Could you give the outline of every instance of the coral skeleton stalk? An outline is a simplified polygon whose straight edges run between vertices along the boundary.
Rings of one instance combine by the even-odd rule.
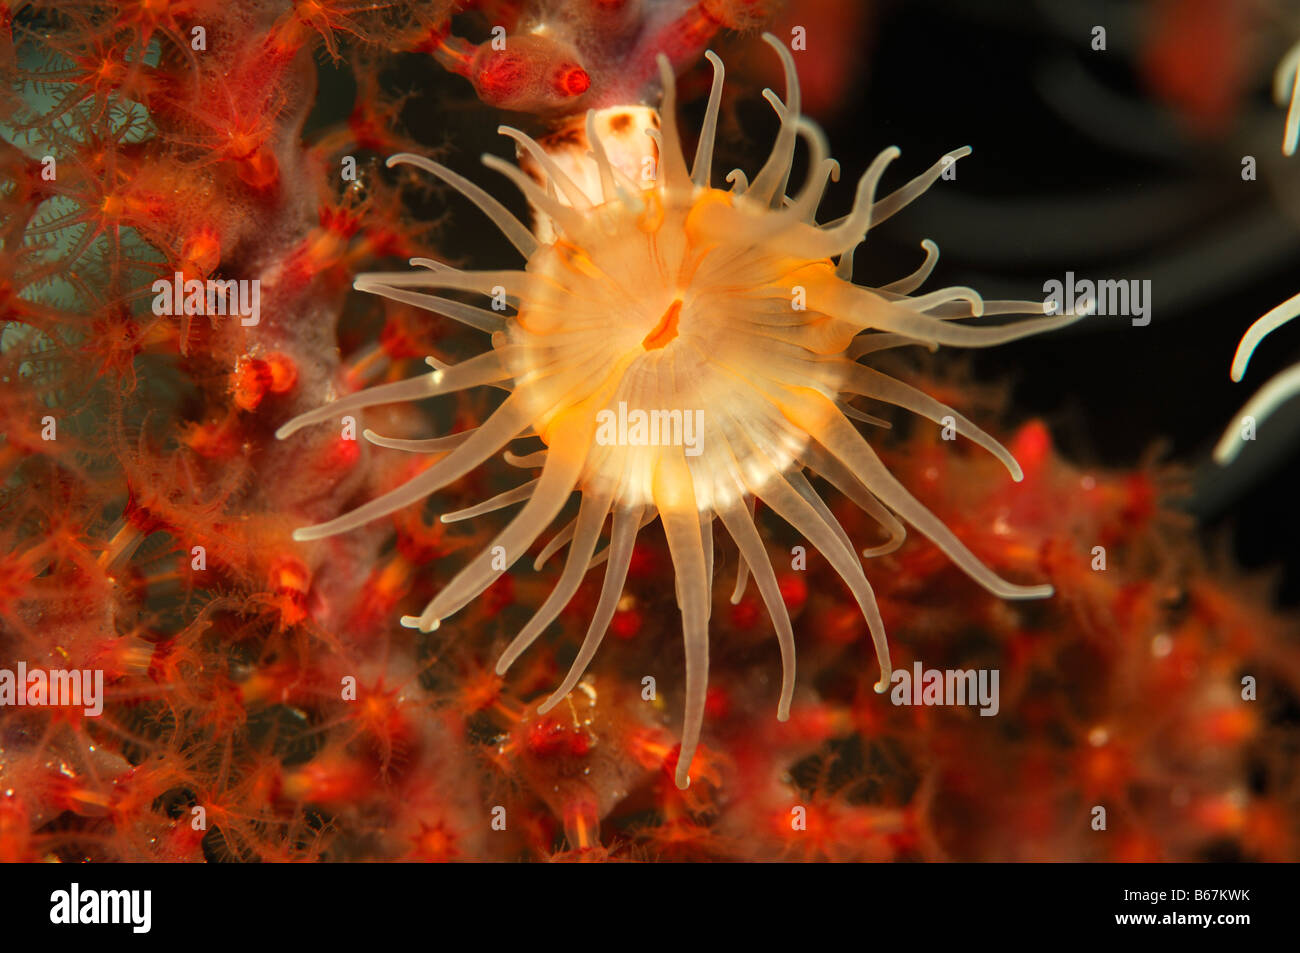
[[[686,165],[675,117],[675,82],[667,59],[659,58],[663,90],[659,129],[644,129],[648,154],[659,157],[653,182],[638,184],[607,154],[593,112],[586,117],[595,184],[577,182],[539,144],[517,130],[504,128],[539,170],[543,184],[501,159],[482,160],[523,192],[540,216],[536,235],[487,192],[434,161],[404,153],[388,162],[419,167],[453,186],[478,206],[528,260],[523,270],[463,271],[418,258],[414,272],[362,274],[356,288],[445,315],[491,335],[491,349],[462,363],[344,397],[285,423],[278,437],[375,405],[433,397],[491,384],[510,392],[478,429],[454,437],[412,442],[364,433],[377,446],[443,455],[410,482],[336,519],[296,531],[297,540],[313,540],[348,531],[421,500],[478,467],[519,436],[534,432],[546,445],[539,478],[478,507],[442,517],[457,520],[521,502],[523,507],[486,549],[468,563],[407,625],[428,633],[480,595],[502,574],[494,553],[512,565],[536,542],[576,491],[581,497],[576,519],[558,538],[570,548],[556,587],[499,659],[502,673],[552,624],[594,564],[606,563],[598,604],[572,668],[539,710],[546,713],[576,686],[601,642],[622,592],[637,531],[655,517],[662,522],[674,567],[685,646],[685,714],[675,782],[685,788],[705,713],[715,516],[731,535],[773,621],[784,665],[777,717],[788,718],[795,682],[794,635],[771,563],[753,517],[759,499],[821,552],[849,588],[870,629],[881,671],[878,692],[889,684],[891,666],[881,614],[854,543],[801,472],[811,467],[879,522],[891,541],[866,555],[897,548],[904,532],[896,516],[916,527],[987,591],[1008,599],[1045,598],[1051,586],[1013,584],[993,573],[889,472],[851,420],[865,416],[846,403],[859,395],[902,407],[938,423],[950,416],[959,433],[996,455],[1016,481],[1022,472],[1008,451],[955,410],[857,361],[878,351],[907,345],[985,347],[1060,327],[1074,316],[1045,317],[1042,302],[986,302],[971,288],[951,287],[912,297],[936,265],[937,248],[926,242],[926,261],[914,274],[877,290],[852,284],[853,252],[870,229],[921,196],[966,149],[956,150],[893,194],[877,200],[877,186],[899,150],[884,150],[860,179],[851,213],[821,226],[815,218],[826,187],[839,173],[820,128],[802,116],[799,85],[791,52],[768,34],[785,68],[786,100],[765,92],[781,122],[774,149],[752,180],[735,170],[729,191],[712,187],[710,178],[724,69],[715,56],[712,91],[693,166]],[[600,421],[622,405],[649,413],[703,411],[699,455],[678,444],[601,440]],[[508,296],[514,314],[472,306],[428,293],[425,288]],[[810,149],[809,176],[792,196],[786,192],[799,139]],[[1015,313],[1039,316],[999,326],[976,326],[966,319]],[[597,554],[607,519],[611,521],[609,543]]]

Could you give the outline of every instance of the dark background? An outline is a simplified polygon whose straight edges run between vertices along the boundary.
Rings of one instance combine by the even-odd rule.
[[[1208,128],[1155,92],[1145,60],[1168,23],[1151,0],[886,0],[850,4],[791,0],[773,30],[788,37],[790,24],[806,21],[809,45],[799,70],[817,69],[829,45],[843,54],[834,100],[809,104],[844,171],[822,207],[823,221],[847,211],[857,177],[881,149],[896,144],[903,152],[882,187],[895,188],[953,148],[970,144],[975,155],[961,161],[956,182],[942,184],[870,236],[857,258],[857,281],[883,284],[915,269],[923,237],[938,241],[943,257],[927,288],[969,283],[988,297],[1043,298],[1042,283],[1073,270],[1080,278],[1149,279],[1153,282],[1151,325],[1134,328],[1126,317],[1097,316],[1061,332],[967,355],[977,377],[1012,384],[1011,422],[1044,416],[1063,454],[1080,463],[1132,468],[1159,444],[1163,460],[1189,470],[1194,493],[1182,504],[1198,517],[1206,544],[1249,569],[1278,572],[1278,598],[1289,606],[1300,601],[1300,399],[1263,421],[1257,440],[1227,469],[1210,461],[1212,446],[1256,388],[1300,357],[1300,320],[1275,332],[1257,349],[1242,383],[1230,381],[1229,365],[1242,332],[1263,313],[1300,291],[1300,158],[1280,154],[1285,109],[1271,102],[1272,73],[1285,48],[1300,35],[1300,4],[1264,2],[1248,30],[1211,33],[1211,44],[1184,53],[1191,74],[1214,83],[1224,43],[1247,64],[1228,118]],[[483,151],[512,156],[512,145],[494,133],[498,120],[538,131],[531,117],[492,113],[476,101],[467,82],[444,72],[427,57],[406,56],[382,77],[388,91],[415,94],[402,111],[407,132],[477,182],[497,178],[476,161]],[[755,37],[729,37],[714,44],[727,63],[731,133],[720,133],[718,160],[754,171],[768,150],[775,121],[759,93],[769,82],[780,89],[774,58]],[[431,212],[450,211],[451,248],[487,266],[512,262],[512,252],[466,201],[440,194]],[[347,66],[323,65],[315,126],[346,116],[355,89]],[[682,77],[683,96],[707,90],[707,66]],[[1244,183],[1240,165],[1245,154],[1257,157],[1258,179]],[[1091,50],[1092,26],[1107,26],[1107,51]],[[686,128],[698,127],[699,97],[684,106]],[[489,186],[494,193],[526,215],[513,189]],[[1183,2],[1188,16],[1205,4]]]
[[[1300,290],[1300,159],[1280,155],[1285,110],[1271,103],[1273,65],[1293,39],[1263,25],[1259,34],[1222,36],[1223,43],[1250,43],[1251,77],[1229,125],[1209,134],[1194,135],[1187,119],[1153,97],[1141,66],[1146,45],[1154,42],[1151,4],[1048,0],[1042,2],[907,2],[885,7],[870,64],[870,86],[828,130],[838,149],[850,144],[868,154],[896,140],[908,154],[928,156],[969,142],[976,150],[957,173],[962,193],[982,199],[990,215],[963,222],[956,202],[923,200],[896,225],[935,239],[946,253],[935,282],[972,284],[987,295],[1041,297],[1042,281],[1073,271],[1081,277],[1152,279],[1152,324],[1136,328],[1123,318],[1095,317],[1062,332],[975,354],[975,367],[987,376],[1011,375],[1016,413],[1046,415],[1065,454],[1079,461],[1131,466],[1155,441],[1168,441],[1167,459],[1193,468],[1195,495],[1186,505],[1199,516],[1210,545],[1226,540],[1245,567],[1282,567],[1281,596],[1293,606],[1300,596],[1300,400],[1262,422],[1257,440],[1225,471],[1210,460],[1211,449],[1247,399],[1267,380],[1300,357],[1300,320],[1272,334],[1256,350],[1244,381],[1233,384],[1227,372],[1240,336],[1255,319]],[[993,233],[995,252],[944,242],[951,226],[971,230]],[[1094,53],[1089,44],[1093,24],[1108,24],[1108,51]],[[1247,153],[1258,159],[1259,179],[1243,183],[1240,162]],[[998,212],[1004,203],[1015,233],[1009,236]],[[1282,211],[1290,194],[1292,218]]]

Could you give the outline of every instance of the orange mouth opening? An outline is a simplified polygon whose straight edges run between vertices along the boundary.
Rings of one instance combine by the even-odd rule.
[[[643,340],[643,347],[647,350],[657,349],[665,346],[678,336],[678,328],[679,318],[683,302],[678,298],[666,311],[655,328]]]

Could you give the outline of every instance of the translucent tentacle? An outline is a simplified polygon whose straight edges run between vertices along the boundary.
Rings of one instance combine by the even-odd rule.
[[[580,232],[584,220],[579,212],[563,204],[540,187],[527,175],[515,166],[497,156],[485,153],[481,160],[485,166],[508,178],[533,205],[553,220],[559,228],[570,235]]]
[[[797,136],[797,126],[801,111],[801,92],[793,56],[785,44],[770,33],[764,33],[763,40],[777,52],[782,62],[786,91],[785,111],[774,147],[768,159],[753,181],[747,195],[778,208],[791,170]]]
[[[893,429],[889,421],[871,415],[859,410],[850,404],[841,401],[836,404],[844,414],[851,419],[856,421],[885,429]]]
[[[895,147],[890,147],[879,154],[858,182],[853,210],[840,222],[826,227],[816,233],[801,252],[811,259],[829,257],[845,253],[861,241],[873,223],[874,195],[886,167],[902,153]]]
[[[858,245],[853,245],[842,252],[838,261],[835,273],[837,278],[847,282],[851,282],[853,278],[855,255]]]
[[[829,183],[839,181],[841,169],[838,161],[829,157],[829,144],[822,130],[810,120],[803,118],[798,122],[798,131],[809,143],[809,174],[802,188],[791,204],[789,213],[801,221],[812,225],[815,221],[815,217]]]
[[[938,347],[936,343],[900,334],[887,332],[868,332],[855,338],[846,352],[846,357],[855,361],[864,356],[881,351],[907,346],[920,346],[925,347],[932,352],[937,351]]]
[[[725,71],[722,61],[712,50],[706,50],[705,55],[713,67],[713,79],[707,107],[693,164],[691,176],[693,182],[697,187],[708,188],[711,182],[711,172],[721,100],[724,83]]]
[[[501,445],[516,436],[520,429],[528,424],[528,414],[513,394],[462,444],[430,467],[398,488],[358,508],[327,522],[294,530],[293,539],[301,541],[319,539],[357,528],[374,519],[387,515],[429,495],[478,466],[499,450]]]
[[[734,505],[719,509],[719,515],[742,555],[742,564],[750,566],[760,593],[776,633],[782,661],[782,682],[778,706],[778,720],[788,720],[795,685],[796,671],[796,655],[791,621],[772,566],[750,513],[743,507]]]
[[[526,455],[518,456],[507,449],[503,454],[503,459],[511,466],[522,469],[543,467],[549,454],[548,450],[543,449]]]
[[[1274,78],[1274,90],[1275,100],[1280,104],[1290,100],[1285,124],[1282,150],[1285,156],[1294,155],[1300,142],[1300,42],[1289,50],[1277,68]]]
[[[926,255],[925,259],[920,267],[910,275],[877,289],[883,292],[906,295],[910,294],[922,285],[929,277],[938,263],[939,257],[939,249],[936,243],[928,239],[924,239],[921,243]]]
[[[369,429],[363,430],[363,437],[372,444],[380,447],[418,453],[440,453],[452,450],[464,443],[477,428],[438,438],[413,439],[393,438],[380,435]]]
[[[501,203],[480,187],[444,166],[424,157],[408,153],[399,153],[390,157],[386,164],[389,168],[399,164],[413,165],[436,176],[449,184],[480,208],[497,226],[525,258],[531,258],[540,244],[527,227],[521,222]]]
[[[666,191],[683,192],[690,187],[690,176],[687,171],[676,116],[676,85],[674,73],[667,56],[661,53],[656,57],[664,93],[661,106],[661,130],[660,171]]]
[[[1270,333],[1300,315],[1300,293],[1267,312],[1254,322],[1248,329],[1242,338],[1234,355],[1231,370],[1231,376],[1234,381],[1240,381],[1244,376],[1254,351],[1261,341]]]
[[[534,159],[547,175],[549,181],[557,186],[563,192],[569,203],[574,209],[585,210],[592,208],[590,200],[586,195],[540,146],[534,139],[518,129],[507,125],[498,126],[499,133],[512,139]]]
[[[906,539],[906,528],[862,483],[856,476],[835,457],[815,444],[805,448],[804,455],[813,469],[830,482],[838,490],[879,524],[889,534],[889,539],[879,546],[862,550],[862,556],[869,558],[887,554],[897,550]]]
[[[558,616],[576,592],[589,568],[589,564],[599,539],[601,529],[612,505],[613,494],[611,490],[588,490],[582,496],[573,543],[560,578],[542,605],[501,655],[496,667],[497,674],[503,674]]]
[[[868,625],[881,673],[875,689],[883,692],[890,682],[892,669],[883,622],[874,594],[853,548],[842,541],[831,526],[780,476],[766,482],[758,492],[759,497],[779,516],[807,538],[827,559],[850,590]]]
[[[535,559],[533,566],[535,571],[540,571],[549,559],[573,539],[577,525],[577,517],[563,527],[544,547]]]
[[[785,474],[787,482],[812,508],[825,524],[830,527],[846,551],[850,553],[855,553],[855,546],[840,522],[834,515],[819,494],[817,494],[811,484],[801,471],[791,470]]]
[[[818,413],[822,423],[813,425],[816,431],[812,436],[861,479],[862,483],[884,504],[923,533],[960,568],[991,593],[1007,599],[1043,598],[1052,595],[1051,585],[1023,586],[1008,582],[991,571],[936,517],[907,491],[888,470],[870,446],[843,416],[822,410]]]
[[[504,329],[505,321],[501,314],[442,297],[407,290],[377,282],[365,282],[358,278],[354,283],[354,288],[359,291],[376,294],[382,297],[438,313],[481,331],[491,334]]]
[[[643,514],[643,507],[631,507],[614,509],[611,541],[607,550],[609,557],[599,599],[582,645],[562,683],[538,709],[539,713],[546,714],[574,688],[582,677],[599,647],[616,611],[629,570],[633,548]]]
[[[517,301],[527,292],[530,279],[528,272],[517,270],[465,271],[448,267],[433,269],[425,267],[416,271],[390,272],[370,272],[357,275],[354,281],[354,288],[365,290],[358,285],[382,285],[392,288],[437,288],[462,290],[491,296],[494,288],[499,287],[506,292],[508,301],[511,297]],[[413,264],[424,259],[410,259]]]
[[[1238,419],[1250,416],[1262,421],[1284,403],[1300,394],[1300,363],[1274,376],[1255,394],[1238,415]],[[1234,426],[1224,433],[1214,451],[1214,459],[1221,464],[1229,463],[1239,455],[1244,445],[1240,432]]]
[[[707,694],[708,664],[708,621],[710,597],[704,548],[690,474],[683,456],[664,455],[655,474],[653,496],[663,524],[676,574],[685,649],[686,697],[681,746],[674,780],[678,788],[685,789],[689,784],[689,768],[699,743]]]
[[[526,500],[530,497],[539,480],[534,479],[497,495],[474,506],[443,514],[439,520],[444,523],[452,523],[470,519],[496,511]]]
[[[569,455],[551,454],[534,491],[526,505],[489,545],[457,574],[446,587],[433,598],[419,617],[404,617],[401,624],[427,632],[437,629],[441,621],[460,609],[480,594],[521,557],[559,512],[576,486],[582,463]],[[501,556],[504,569],[493,569],[493,564]]]
[[[612,201],[618,195],[626,206],[630,204],[630,197],[616,186],[612,167],[603,143],[596,130],[595,119],[595,110],[588,109],[586,120],[586,128],[591,157],[595,161],[600,179],[603,203]]]
[[[935,423],[944,426],[944,417],[952,418],[957,432],[971,440],[999,459],[1017,483],[1023,479],[1023,473],[1018,463],[1005,447],[963,415],[918,389],[873,369],[854,363],[849,369],[847,378],[842,386],[851,392],[887,402],[906,409],[925,417]]]
[[[989,327],[975,327],[952,323],[923,314],[916,306],[937,303],[940,299],[933,296],[907,300],[907,306],[887,301],[866,289],[844,283],[820,289],[818,302],[809,301],[809,307],[844,318],[863,328],[871,328],[898,333],[913,339],[951,346],[968,347],[988,347],[1066,326],[1082,319],[1082,315],[1049,316]],[[935,295],[951,294],[953,288]]]
[[[304,427],[336,418],[340,415],[372,406],[436,396],[507,379],[511,376],[503,365],[500,351],[489,351],[442,370],[356,392],[293,418],[276,431],[277,438],[283,440]]]
[[[970,155],[972,151],[970,147],[961,147],[946,154],[927,170],[896,191],[876,202],[873,208],[871,220],[874,226],[882,223],[913,202],[925,192],[940,178],[947,167],[960,159]]]
[[[708,584],[709,592],[712,594],[714,573],[714,554],[713,525],[714,515],[712,511],[700,511],[699,514],[701,538],[705,553],[706,577]],[[709,613],[711,617],[712,601],[710,598],[709,603]]]

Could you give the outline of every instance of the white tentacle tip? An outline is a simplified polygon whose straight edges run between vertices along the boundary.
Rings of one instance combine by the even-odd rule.
[[[1017,587],[1018,592],[1011,598],[1022,599],[1045,599],[1054,596],[1054,587],[1049,584],[1043,584],[1034,586]]]
[[[406,628],[417,629],[423,633],[427,633],[438,630],[440,624],[440,620],[425,621],[423,617],[411,616],[402,616],[399,623]]]
[[[1214,461],[1220,466],[1225,466],[1233,462],[1240,454],[1244,448],[1245,441],[1240,438],[1234,428],[1228,432],[1215,448],[1212,455]]]

